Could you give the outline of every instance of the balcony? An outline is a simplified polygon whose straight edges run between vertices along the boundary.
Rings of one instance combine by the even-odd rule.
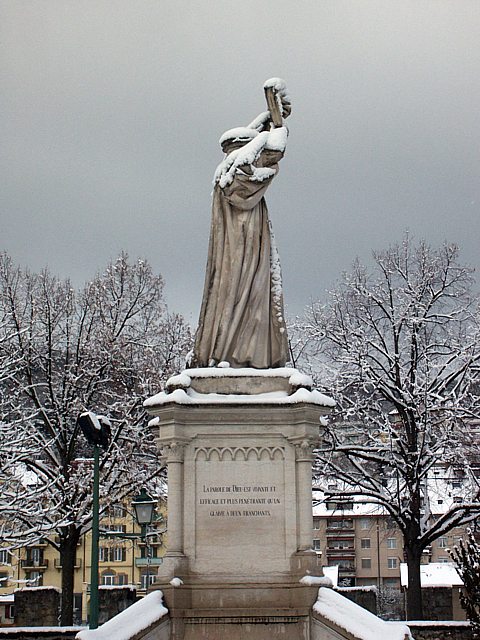
[[[329,518],[327,521],[326,532],[338,532],[343,533],[345,532],[353,534],[355,529],[353,520],[349,519],[339,519]]]
[[[22,569],[29,570],[34,570],[43,571],[47,569],[49,563],[48,559],[39,558],[41,559],[26,558],[21,560],[20,564]]]
[[[154,558],[135,558],[135,566],[137,567],[160,566],[163,562],[163,558],[159,558],[158,557]]]
[[[327,528],[326,533],[327,537],[355,538],[355,533],[354,528],[350,529]]]
[[[354,547],[343,548],[339,547],[327,547],[326,551],[328,559],[333,558],[331,559],[338,558],[336,559],[344,558],[348,559],[355,558],[355,551]]]
[[[356,569],[355,564],[355,563],[351,562],[353,563],[346,563],[342,565],[339,565],[339,574],[342,575],[348,575],[355,574]]]
[[[54,567],[59,570],[63,569],[62,568],[62,565],[60,559],[61,558],[55,558],[54,561]],[[82,564],[82,559],[80,558],[75,558],[75,559],[74,569],[78,569],[81,568]]]

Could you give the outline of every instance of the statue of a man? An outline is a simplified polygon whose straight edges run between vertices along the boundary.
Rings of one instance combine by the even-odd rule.
[[[273,78],[264,85],[269,111],[261,114],[247,127],[240,127],[226,132],[219,141],[226,156],[215,173],[209,250],[203,298],[191,366],[200,367],[214,366],[221,362],[227,362],[234,368],[251,367],[259,369],[283,367],[288,359],[288,343],[284,315],[280,263],[269,220],[264,194],[278,171],[278,162],[283,157],[288,133],[283,120],[291,112],[284,82]]]

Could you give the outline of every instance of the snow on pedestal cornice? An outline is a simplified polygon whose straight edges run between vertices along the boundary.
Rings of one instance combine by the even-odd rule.
[[[310,376],[305,375],[293,368],[288,367],[262,370],[250,368],[233,368],[226,366],[220,367],[188,369],[168,380],[166,384],[166,391],[157,394],[147,399],[143,404],[147,408],[172,403],[181,404],[262,404],[281,405],[303,403],[312,404],[327,407],[332,407],[336,405],[333,399],[316,390],[312,390],[313,382]],[[192,379],[201,378],[249,378],[283,378],[287,380],[292,390],[291,394],[283,390],[254,394],[208,393],[200,393],[191,387]]]

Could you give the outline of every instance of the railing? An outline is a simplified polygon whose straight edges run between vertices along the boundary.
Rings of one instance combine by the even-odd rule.
[[[54,567],[59,570],[62,569],[62,566],[60,558],[55,558],[54,561]],[[74,568],[77,569],[81,568],[82,564],[82,559],[80,558],[75,558]]]
[[[335,536],[336,537],[353,537],[355,536],[355,532],[353,528],[351,529],[347,529],[327,528],[326,533],[327,536],[331,537]]]
[[[326,552],[329,557],[336,557],[340,556],[345,557],[355,557],[355,549],[353,548],[331,548],[327,547]]]
[[[343,574],[341,575],[355,573],[356,568],[354,563],[348,565],[342,566],[339,565],[339,574]]]
[[[135,558],[135,566],[137,567],[158,566],[162,564],[164,559],[156,557],[158,558]]]
[[[48,559],[37,559],[28,558],[24,559],[21,559],[21,568],[26,569],[30,569],[47,570],[49,562]]]

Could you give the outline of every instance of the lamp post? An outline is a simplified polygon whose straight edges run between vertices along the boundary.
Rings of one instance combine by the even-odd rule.
[[[98,416],[92,412],[85,412],[79,415],[77,421],[85,437],[89,443],[93,445],[94,453],[93,491],[92,502],[92,537],[91,560],[90,599],[90,605],[89,628],[94,629],[98,628],[99,606],[98,579],[99,551],[99,470],[100,446],[107,448],[110,440],[110,431],[111,425],[109,419],[103,416]]]
[[[149,496],[144,488],[142,488],[140,494],[136,496],[132,502],[132,506],[134,510],[137,522],[141,527],[141,536],[145,543],[147,558],[147,578],[146,589],[148,589],[150,577],[150,566],[151,552],[147,534],[148,532],[148,525],[152,524],[156,502],[156,501]]]

